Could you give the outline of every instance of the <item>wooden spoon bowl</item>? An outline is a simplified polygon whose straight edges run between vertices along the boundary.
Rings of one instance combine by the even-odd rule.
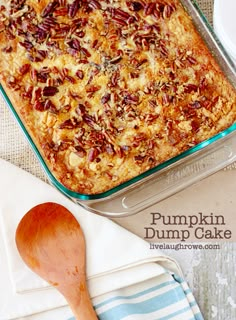
[[[38,205],[27,212],[18,225],[16,232],[16,244],[19,252],[22,258],[29,268],[56,288],[65,297],[73,312],[77,320],[95,320],[97,317],[92,306],[88,292],[86,283],[85,258],[85,242],[83,233],[79,224],[71,212],[61,205],[49,202]]]

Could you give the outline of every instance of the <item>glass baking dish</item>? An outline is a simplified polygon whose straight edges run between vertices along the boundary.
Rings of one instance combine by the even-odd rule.
[[[63,186],[52,174],[13,106],[1,85],[0,90],[6,102],[27,138],[32,148],[39,160],[49,179],[50,183],[73,201],[91,211],[105,216],[114,217],[124,216],[136,213],[179,191],[201,179],[206,177],[228,165],[236,160],[236,123],[222,132],[175,157],[147,171],[142,174],[103,193],[92,195],[76,193]],[[233,63],[223,48],[203,14],[194,0],[180,0],[184,7],[191,17],[198,31],[202,37],[226,76],[233,86],[236,87],[236,70]]]

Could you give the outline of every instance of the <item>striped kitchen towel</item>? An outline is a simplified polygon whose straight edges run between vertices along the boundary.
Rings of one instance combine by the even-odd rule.
[[[201,313],[192,293],[185,281],[179,277],[168,272],[157,277],[135,285],[114,291],[94,299],[93,300],[93,305],[100,320],[184,320],[203,320]],[[73,317],[68,320],[76,320]]]

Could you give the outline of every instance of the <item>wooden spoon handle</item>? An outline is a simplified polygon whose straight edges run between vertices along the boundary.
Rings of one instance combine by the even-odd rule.
[[[73,313],[76,319],[77,320],[98,320],[98,319],[91,303],[91,301],[87,290],[86,287],[82,287],[84,288],[80,288],[80,295],[79,295],[75,292],[73,298],[73,292],[72,295],[68,300],[68,302]]]

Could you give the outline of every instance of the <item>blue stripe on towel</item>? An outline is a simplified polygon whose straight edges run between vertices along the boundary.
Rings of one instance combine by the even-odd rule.
[[[99,309],[98,308],[116,300],[123,299],[123,300],[128,299],[126,300],[137,298],[148,293],[152,292],[165,287],[171,284],[175,284],[175,283],[174,279],[173,281],[168,281],[156,286],[152,287],[141,292],[139,292],[135,294],[127,296],[117,296],[109,299],[105,301],[94,306],[95,309]]]
[[[194,301],[188,304],[192,307],[197,305],[196,301]]]
[[[201,314],[199,313],[197,314],[195,314],[193,318],[187,320],[204,320]],[[184,319],[183,318],[183,320],[184,320]]]

